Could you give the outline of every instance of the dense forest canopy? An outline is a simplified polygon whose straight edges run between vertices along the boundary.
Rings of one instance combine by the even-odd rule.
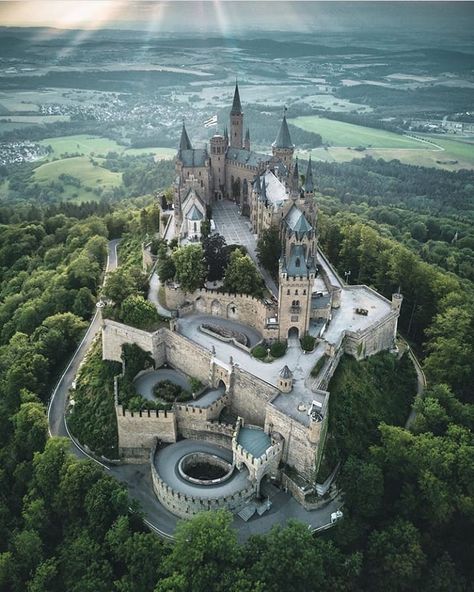
[[[117,301],[115,314],[128,314],[121,304],[145,292],[137,269],[141,241],[161,224],[149,197],[79,204],[56,202],[44,204],[26,196],[0,206],[0,561],[0,589],[8,591],[119,591],[274,590],[409,591],[466,592],[474,576],[468,554],[472,546],[473,454],[472,443],[473,405],[474,293],[470,268],[472,223],[471,173],[435,173],[414,167],[368,159],[344,165],[315,164],[319,186],[320,244],[342,273],[350,268],[352,281],[367,283],[388,296],[400,286],[405,298],[399,328],[419,353],[430,384],[424,399],[416,402],[417,417],[410,430],[403,428],[403,418],[374,413],[372,407],[356,405],[357,388],[350,399],[339,399],[342,418],[356,417],[357,423],[335,422],[334,433],[339,433],[340,484],[344,492],[345,519],[325,536],[312,537],[304,525],[292,524],[238,546],[227,514],[204,515],[180,527],[173,548],[145,529],[140,512],[121,485],[103,473],[99,466],[72,458],[66,441],[48,438],[45,408],[51,389],[83,333],[99,296],[108,240],[124,236],[121,260],[126,270],[108,285],[109,295]],[[396,390],[388,361],[372,361],[364,378],[346,362],[330,387],[337,394],[339,385],[361,383],[361,397],[370,393],[393,398]],[[109,153],[105,166],[122,171],[130,189],[127,197],[142,195],[157,178],[146,160],[128,160]],[[99,410],[89,392],[84,394],[80,429],[104,452],[113,453],[94,422]],[[364,446],[352,446],[357,430],[368,438]],[[93,378],[111,382],[98,366]],[[109,384],[106,402],[103,413],[111,415]],[[360,416],[370,407],[372,415]],[[171,172],[172,162],[162,166]]]

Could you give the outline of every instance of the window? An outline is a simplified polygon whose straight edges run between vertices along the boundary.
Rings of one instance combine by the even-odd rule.
[[[289,288],[287,291],[287,295],[290,295],[291,292]]]
[[[303,295],[306,295],[306,289],[303,290]]]
[[[298,267],[300,267],[300,259],[301,258],[297,257],[295,262],[295,266]]]
[[[295,290],[295,295],[298,295],[298,289]]]

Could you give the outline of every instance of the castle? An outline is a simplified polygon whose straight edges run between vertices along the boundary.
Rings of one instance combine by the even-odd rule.
[[[204,388],[184,402],[175,402],[170,410],[133,412],[123,408],[115,392],[120,454],[125,459],[144,462],[151,455],[151,471],[154,490],[161,504],[175,515],[186,518],[201,510],[226,507],[248,520],[250,506],[260,497],[262,483],[269,478],[280,484],[304,504],[306,493],[315,491],[315,482],[324,447],[328,418],[329,382],[344,352],[360,359],[394,347],[402,296],[394,293],[391,302],[367,286],[345,284],[318,247],[317,217],[311,159],[302,184],[285,115],[270,156],[250,151],[250,132],[243,135],[244,121],[237,84],[230,114],[229,132],[211,137],[210,150],[193,148],[184,125],[177,155],[174,212],[167,226],[183,245],[201,239],[201,226],[211,206],[218,231],[225,234],[226,227],[218,217],[224,210],[245,221],[240,238],[250,245],[266,228],[278,228],[282,247],[277,287],[272,300],[202,288],[190,294],[171,282],[162,287],[171,317],[170,326],[151,333],[105,319],[103,327],[103,358],[122,361],[122,345],[133,342],[152,355],[156,370],[147,372],[156,383],[164,368],[198,380]],[[281,360],[261,362],[250,354],[255,343],[270,343],[284,339],[289,347]],[[195,480],[186,470],[204,463],[228,467],[221,478]],[[302,351],[299,339],[308,334],[315,340],[311,352]]]

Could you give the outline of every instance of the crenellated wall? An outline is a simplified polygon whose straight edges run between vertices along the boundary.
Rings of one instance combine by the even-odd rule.
[[[267,305],[263,300],[244,294],[235,294],[224,292],[216,292],[211,290],[201,289],[191,293],[186,293],[170,284],[166,284],[165,289],[166,306],[171,309],[180,309],[187,302],[193,306],[186,305],[180,312],[185,315],[193,312],[226,318],[255,327],[265,338],[275,338],[274,332],[267,330],[267,319],[275,316],[277,312],[276,305]]]
[[[176,416],[173,411],[167,411],[145,410],[137,412],[126,410],[120,405],[116,405],[115,409],[116,413],[118,429],[119,449],[120,456],[129,460],[135,460],[144,462],[148,458],[149,452],[156,438],[164,442],[171,443],[177,441],[178,435]]]

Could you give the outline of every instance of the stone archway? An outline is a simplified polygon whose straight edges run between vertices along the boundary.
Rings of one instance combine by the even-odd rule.
[[[220,301],[216,299],[212,301],[211,306],[211,315],[216,316],[221,316],[222,314],[222,307]]]
[[[295,326],[293,326],[289,328],[288,333],[288,339],[290,339],[294,340],[299,338],[299,328]]]
[[[195,300],[195,310],[198,312],[203,313],[207,312],[206,307],[206,303],[204,299],[200,296]]]
[[[239,314],[238,307],[235,303],[231,302],[227,307],[227,318],[235,320],[239,318]]]

